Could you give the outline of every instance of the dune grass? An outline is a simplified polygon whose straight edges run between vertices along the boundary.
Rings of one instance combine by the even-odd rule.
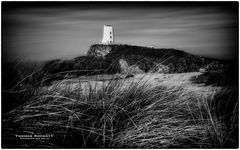
[[[2,147],[7,148],[115,148],[238,148],[238,88],[234,86],[224,86],[222,90],[212,95],[207,95],[204,97],[193,92],[185,89],[181,85],[168,87],[160,86],[152,86],[147,82],[140,79],[137,82],[130,79],[119,79],[117,75],[103,84],[98,85],[87,84],[80,80],[76,83],[63,84],[66,79],[72,78],[66,75],[66,71],[54,73],[42,72],[42,68],[38,68],[29,73],[23,73],[18,70],[16,75],[12,70],[11,77],[7,74],[5,79],[13,79],[9,88],[6,80],[3,84],[2,98],[3,102],[2,108],[10,104],[17,103],[9,112],[10,108],[4,111],[2,123]],[[15,137],[16,134],[20,135],[23,134],[39,135],[50,134],[54,136],[47,140],[20,140]],[[55,78],[59,80],[54,80],[55,84],[46,81],[51,81]],[[87,92],[81,91],[85,88],[88,88]],[[74,70],[67,73],[74,74]]]
[[[234,148],[238,147],[238,135],[234,133],[238,130],[238,98],[237,93],[234,89],[228,88],[210,97],[200,97],[195,95],[195,93],[185,90],[180,86],[169,88],[161,86],[153,87],[149,84],[140,80],[126,84],[127,80],[110,80],[107,84],[103,84],[102,88],[98,89],[91,85],[87,94],[83,94],[77,86],[73,91],[70,87],[60,91],[57,87],[50,90],[40,87],[31,88],[32,94],[25,96],[27,102],[7,113],[3,117],[2,132],[3,130],[3,147],[7,147],[18,148],[16,147],[55,148],[61,147],[68,148]],[[51,134],[54,136],[50,140],[26,141],[20,141],[13,136],[17,134]],[[79,88],[83,83],[79,79]]]

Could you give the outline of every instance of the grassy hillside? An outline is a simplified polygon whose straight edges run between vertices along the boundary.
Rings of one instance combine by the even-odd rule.
[[[85,75],[110,74],[121,73],[123,69],[120,64],[120,59],[125,61],[129,67],[135,68],[135,72],[170,73],[178,73],[199,71],[201,67],[202,68],[206,68],[208,70],[214,68],[215,70],[219,68],[227,68],[223,65],[217,61],[212,59],[205,58],[198,56],[192,55],[183,51],[178,50],[174,49],[159,49],[146,47],[126,45],[108,45],[96,44],[91,46],[86,56],[80,56],[70,60],[62,60],[58,59],[49,61],[41,65],[34,73],[30,75],[28,79],[24,79],[24,83],[30,78],[37,86],[41,84],[48,84],[52,81],[59,80],[67,78],[73,78]],[[7,83],[16,82],[12,80]]]
[[[44,64],[38,72],[32,77],[36,80],[41,80],[43,84],[48,83],[55,80],[59,80],[67,78],[73,78],[86,75],[104,74],[111,74],[119,72],[119,70],[118,66],[114,66],[110,60],[108,60],[101,58],[90,56],[80,56],[70,60],[62,60],[58,59],[49,61]]]
[[[109,46],[98,44],[96,44],[91,46],[89,52],[88,50],[88,55],[97,56],[99,56],[99,51],[104,51],[106,61],[107,60],[111,60],[109,61],[116,62],[120,59],[124,59],[131,65],[137,64],[140,68],[146,72],[151,71],[157,71],[157,70],[160,65],[164,66],[168,68],[165,72],[168,73],[177,73],[186,72],[199,71],[200,68],[204,67],[213,61],[215,60],[207,58],[206,58],[190,54],[180,50],[172,49],[161,48],[161,49],[147,47],[127,45],[121,45],[117,44],[113,45],[107,45]],[[109,53],[105,53],[104,49],[108,49]]]

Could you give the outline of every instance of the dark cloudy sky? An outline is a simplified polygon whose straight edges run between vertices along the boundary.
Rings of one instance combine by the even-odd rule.
[[[217,2],[191,2],[187,3],[179,2],[147,2],[143,3],[137,2],[133,3],[125,2],[112,3],[92,2],[74,2],[70,3],[58,2],[2,2],[2,59],[9,60],[20,58],[27,60],[46,60],[58,58],[72,58],[81,55],[85,55],[90,45],[101,41],[102,37],[102,29],[104,24],[111,24],[114,28],[116,42],[138,45],[154,46],[160,48],[177,48],[194,54],[217,58],[230,59],[237,55],[238,49],[238,2],[221,3]]]

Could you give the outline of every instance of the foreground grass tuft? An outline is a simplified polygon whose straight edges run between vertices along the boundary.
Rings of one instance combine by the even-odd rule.
[[[132,82],[129,84],[125,84],[126,80],[113,80],[102,86],[101,90],[90,86],[88,94],[84,94],[77,87],[76,90],[66,89],[60,92],[56,89],[46,90],[38,88],[28,102],[11,111],[3,116],[3,137],[7,137],[3,143],[9,143],[14,142],[19,144],[14,147],[26,147],[28,146],[37,148],[50,147],[54,148],[61,147],[70,148],[74,147],[85,148],[185,148],[215,148],[219,147],[223,148],[228,147],[235,148],[238,144],[238,136],[234,134],[238,128],[238,106],[236,94],[231,97],[226,96],[237,92],[230,89],[224,90],[212,97],[199,98],[192,92],[184,90],[181,86],[169,88],[161,86],[153,87],[144,82]],[[27,143],[20,142],[13,136],[16,134],[52,134],[55,136],[46,141],[42,140],[34,141],[24,141]],[[227,104],[229,113],[219,113],[223,108],[221,103]],[[3,147],[12,147],[11,144],[7,144]],[[78,85],[84,84],[80,80]],[[229,103],[225,103],[227,98]],[[231,119],[227,119],[230,115]]]

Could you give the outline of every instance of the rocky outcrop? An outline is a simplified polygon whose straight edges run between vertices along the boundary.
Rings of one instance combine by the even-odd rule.
[[[170,69],[168,66],[160,64],[157,64],[157,65],[149,70],[149,72],[154,73],[168,73]]]
[[[92,45],[89,49],[87,54],[91,56],[99,57],[103,57],[109,53],[110,53],[110,52],[112,48],[112,47],[111,45],[103,44],[96,44]]]
[[[145,72],[142,70],[136,65],[129,66],[129,64],[124,59],[120,59],[119,61],[121,72],[122,73],[130,75],[137,74],[141,74]]]

